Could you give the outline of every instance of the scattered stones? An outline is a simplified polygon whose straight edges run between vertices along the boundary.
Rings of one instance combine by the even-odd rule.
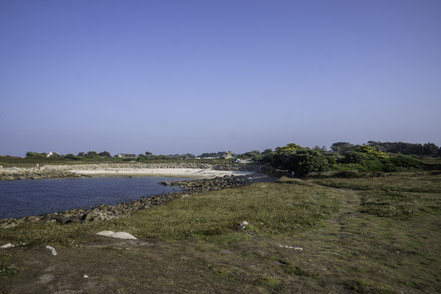
[[[126,232],[120,232],[106,231],[103,231],[96,233],[97,235],[109,237],[121,239],[130,240],[137,240],[137,238],[130,234]]]
[[[288,249],[292,249],[302,251],[303,249],[303,248],[295,246],[283,245],[280,244],[279,247]]]
[[[226,176],[207,179],[180,181],[171,182],[170,184],[174,186],[179,186],[188,192],[203,192],[215,190],[222,190],[220,189],[239,187],[247,185],[253,182],[262,181],[267,181],[273,179],[263,175],[255,175],[251,176]],[[159,184],[165,184],[163,182]]]

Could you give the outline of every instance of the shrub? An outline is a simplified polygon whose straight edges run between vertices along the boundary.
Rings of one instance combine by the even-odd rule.
[[[63,157],[66,159],[75,160],[79,160],[79,158],[73,154],[68,154]]]
[[[382,152],[371,146],[366,145],[362,145],[360,146],[356,146],[353,150],[356,152],[367,154],[374,157],[379,158],[387,158],[389,157],[386,153]]]
[[[46,157],[46,153],[39,153],[30,151],[26,153],[26,157]]]
[[[282,168],[289,170],[294,172],[296,176],[301,177],[305,176],[311,172],[323,171],[327,167],[328,163],[325,157],[320,153],[314,150],[302,149],[302,150],[295,152],[290,151],[285,153],[282,159]]]
[[[422,163],[418,160],[410,156],[400,154],[389,159],[391,163],[398,167],[411,168],[418,168],[422,166]]]

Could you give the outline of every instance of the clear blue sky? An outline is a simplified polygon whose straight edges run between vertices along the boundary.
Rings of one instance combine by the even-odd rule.
[[[73,153],[90,150],[135,153],[150,151],[156,154],[213,152],[223,150],[238,152],[276,147],[292,142],[305,146],[328,145],[339,140],[360,144],[369,140],[441,143],[441,0],[317,1],[202,0],[198,1],[66,0],[0,0],[0,154],[24,155],[26,151]]]

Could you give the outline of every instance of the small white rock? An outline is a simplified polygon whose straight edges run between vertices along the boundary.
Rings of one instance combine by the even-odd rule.
[[[97,235],[109,237],[121,239],[126,239],[137,240],[137,238],[130,234],[126,232],[120,232],[106,231],[103,231],[96,233]]]
[[[57,254],[56,249],[53,247],[47,245],[46,248],[50,250],[51,250],[52,255],[56,256]]]
[[[83,275],[83,278],[88,278],[88,275],[84,274],[86,275]]]
[[[10,243],[7,243],[3,245],[0,247],[2,249],[6,249],[15,247],[16,246]]]
[[[137,238],[130,234],[126,232],[117,232],[113,234],[109,237],[123,239],[128,239],[137,240]]]
[[[110,231],[103,231],[96,233],[98,235],[110,237],[111,235],[115,233],[116,232]]]
[[[303,248],[295,246],[283,245],[279,245],[279,247],[289,249],[299,250],[302,251],[303,249]]]
[[[243,229],[244,229],[250,224],[246,221],[242,221],[240,224],[240,228]]]

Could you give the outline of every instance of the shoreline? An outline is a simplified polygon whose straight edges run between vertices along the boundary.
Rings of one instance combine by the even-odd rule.
[[[177,177],[200,178],[212,178],[226,176],[248,176],[256,173],[252,171],[226,171],[207,169],[183,168],[167,168],[163,169],[153,168],[146,168],[134,169],[128,168],[130,169],[117,169],[95,170],[76,170],[72,172],[75,174],[81,176],[96,176],[100,177],[104,176],[144,176]]]
[[[267,176],[254,172],[251,174],[238,176],[236,175],[229,175],[215,177],[194,179],[179,181],[174,185],[181,187],[183,191],[179,192],[171,192],[163,194],[156,194],[149,196],[144,196],[139,199],[127,202],[121,202],[115,205],[100,205],[89,209],[83,208],[73,208],[65,211],[39,215],[37,216],[29,216],[17,218],[0,218],[0,228],[8,229],[24,223],[47,223],[49,222],[63,224],[89,222],[108,220],[123,217],[129,215],[138,210],[165,204],[177,198],[190,194],[243,186],[247,185],[253,182],[269,180]],[[169,185],[169,182],[163,182],[159,184]]]
[[[148,164],[91,164],[69,165],[51,165],[39,166],[38,164],[32,168],[22,168],[16,167],[0,168],[0,180],[17,180],[51,178],[87,177],[96,176],[161,176],[199,178],[212,178],[222,176],[240,176],[251,175],[260,171],[261,166],[253,164],[226,164],[212,165],[206,164],[184,163]]]

